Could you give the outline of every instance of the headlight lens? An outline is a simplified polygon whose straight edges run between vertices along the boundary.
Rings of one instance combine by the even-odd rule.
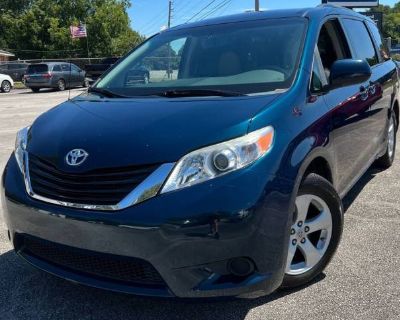
[[[24,153],[26,149],[28,136],[29,127],[28,127],[21,129],[17,134],[15,144],[15,148],[14,153],[19,167],[22,173],[24,172]]]
[[[269,151],[273,145],[274,137],[274,129],[269,126],[239,138],[222,143],[197,150],[185,156],[178,162],[164,186],[161,193],[165,193],[171,191],[187,187],[206,181],[247,166],[253,163]]]

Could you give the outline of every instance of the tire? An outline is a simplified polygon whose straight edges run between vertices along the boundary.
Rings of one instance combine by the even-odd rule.
[[[34,93],[38,93],[39,92],[41,88],[31,88],[31,89]]]
[[[385,169],[387,169],[391,167],[394,161],[395,157],[397,141],[397,124],[396,117],[394,112],[392,112],[389,123],[388,132],[388,136],[387,138],[388,142],[386,151],[384,155],[376,160],[375,164],[380,168]]]
[[[11,91],[11,84],[8,80],[4,80],[1,84],[1,87],[0,88],[3,93],[7,93]]]
[[[314,174],[309,174],[303,181],[299,189],[296,199],[296,210],[293,220],[293,224],[290,230],[289,246],[288,255],[283,282],[280,288],[289,289],[298,287],[309,283],[323,271],[329,263],[334,255],[339,245],[343,229],[343,207],[341,199],[330,182],[318,175]]]
[[[64,91],[66,89],[66,85],[64,80],[63,79],[59,79],[61,80],[58,80],[57,85],[57,90],[60,91]]]

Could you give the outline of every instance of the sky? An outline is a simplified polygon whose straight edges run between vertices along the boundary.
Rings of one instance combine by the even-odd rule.
[[[205,18],[238,13],[254,8],[254,0],[173,0],[173,7],[174,9],[172,22],[172,26],[181,24],[186,22],[192,18],[192,21]],[[149,36],[159,31],[167,25],[168,15],[168,0],[132,0],[132,5],[128,12],[130,17],[133,29],[146,36]],[[322,2],[319,0],[260,0],[260,7],[263,9],[280,9],[298,7],[314,7]],[[398,1],[394,0],[380,0],[380,3],[386,5],[392,5]]]

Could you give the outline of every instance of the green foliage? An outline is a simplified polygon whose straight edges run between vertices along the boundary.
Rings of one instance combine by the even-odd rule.
[[[117,56],[122,55],[142,42],[144,38],[130,28],[130,20],[127,14],[127,10],[130,5],[129,0],[4,0],[0,0],[0,47],[4,49],[11,49],[21,59],[68,57],[74,56],[87,57],[86,39],[71,39],[69,29],[70,25],[79,25],[80,21],[86,23],[87,27],[90,52],[92,57],[101,56]]]
[[[393,7],[381,5],[377,8],[372,9],[369,11],[375,11],[383,12],[384,15],[383,20],[383,36],[386,38],[391,36],[393,44],[400,43],[400,2],[397,2]]]

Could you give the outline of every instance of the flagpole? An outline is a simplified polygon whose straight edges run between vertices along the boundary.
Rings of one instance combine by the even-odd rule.
[[[89,51],[88,36],[88,32],[87,25],[85,22],[86,36],[87,52],[88,57],[89,61],[89,64],[91,64],[90,51]]]

